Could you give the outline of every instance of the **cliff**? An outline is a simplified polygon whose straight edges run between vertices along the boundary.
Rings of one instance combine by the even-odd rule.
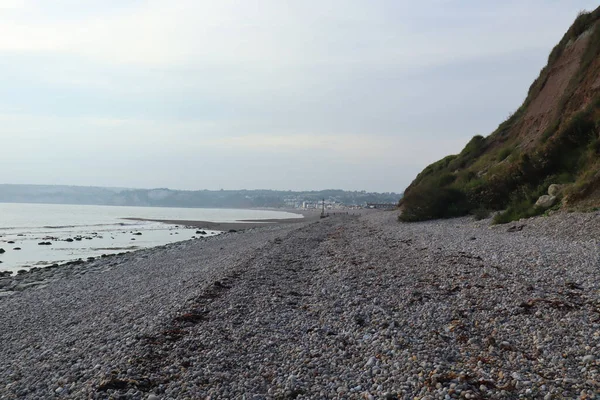
[[[600,205],[600,56],[600,7],[592,12],[580,14],[559,43],[551,52],[547,63],[529,89],[527,97],[520,108],[487,137],[475,136],[460,154],[446,157],[426,167],[407,188],[400,204],[402,210],[401,219],[407,221],[451,217],[474,213],[481,214],[488,210],[505,210],[496,217],[496,222],[504,222],[541,213],[550,208],[568,208],[589,209]],[[551,184],[557,184],[551,187],[552,196],[546,195]],[[545,203],[537,200],[545,194]]]

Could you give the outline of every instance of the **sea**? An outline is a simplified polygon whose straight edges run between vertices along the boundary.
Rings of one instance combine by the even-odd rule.
[[[128,218],[221,222],[238,222],[242,220],[250,220],[294,218],[302,218],[302,215],[286,212],[265,210],[188,208],[110,206],[84,205],[0,203],[0,246],[5,252],[0,255],[0,271],[8,271],[15,272],[19,270],[45,266],[98,256],[136,250],[196,238],[217,235],[222,232],[158,222],[129,220]],[[196,233],[200,230],[207,233]]]

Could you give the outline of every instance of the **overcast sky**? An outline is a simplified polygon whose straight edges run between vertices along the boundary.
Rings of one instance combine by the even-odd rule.
[[[473,134],[490,134],[523,101],[528,88],[545,64],[550,51],[582,9],[593,9],[598,2],[583,0],[409,0],[236,0],[0,0],[0,183],[60,184],[179,189],[320,189],[329,188],[401,192],[424,166],[448,154],[459,152]]]

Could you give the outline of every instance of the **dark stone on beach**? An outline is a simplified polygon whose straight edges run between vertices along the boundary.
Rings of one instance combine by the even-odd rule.
[[[10,244],[14,244],[16,242],[13,241],[9,241],[6,243]]]
[[[17,236],[24,236],[24,234],[17,234]]]
[[[195,232],[197,233],[196,234],[206,235],[207,233],[207,232],[203,230],[199,230]]]
[[[92,261],[95,260],[95,257],[90,257],[92,256],[88,257],[87,258],[88,261]]]
[[[231,229],[227,232],[231,233],[235,233],[238,231],[234,229]]]
[[[524,224],[522,225],[515,225],[507,229],[507,232],[513,232],[522,231],[525,226]]]
[[[143,234],[140,232],[135,232],[137,233],[133,233],[133,235],[138,235],[138,236]]]
[[[50,245],[53,243],[49,242],[39,242],[38,245]]]
[[[135,238],[131,238],[131,240],[137,240]]]
[[[109,256],[107,254],[103,254],[102,253],[101,258],[105,258]]]
[[[27,273],[27,270],[21,269],[22,270],[18,270],[17,273],[19,275],[21,275]]]
[[[75,240],[71,238],[68,238],[64,240],[67,242],[72,242]]]
[[[0,254],[5,253],[5,250],[2,248],[0,248]]]
[[[12,250],[21,250],[21,248],[20,247],[16,247]]]

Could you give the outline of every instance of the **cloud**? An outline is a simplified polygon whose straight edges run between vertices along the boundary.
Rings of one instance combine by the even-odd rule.
[[[64,182],[133,186],[226,187],[311,186],[401,191],[425,165],[447,154],[458,152],[473,134],[488,134],[522,101],[528,87],[579,9],[596,6],[589,0],[562,2],[540,0],[492,2],[469,0],[431,0],[423,3],[405,0],[252,1],[164,0],[0,0],[0,110],[0,140],[11,150],[0,159],[0,181],[14,179],[26,183],[40,177],[24,166],[33,165]],[[104,165],[102,171],[91,173],[94,165]],[[331,172],[329,176],[318,175],[321,168]]]

